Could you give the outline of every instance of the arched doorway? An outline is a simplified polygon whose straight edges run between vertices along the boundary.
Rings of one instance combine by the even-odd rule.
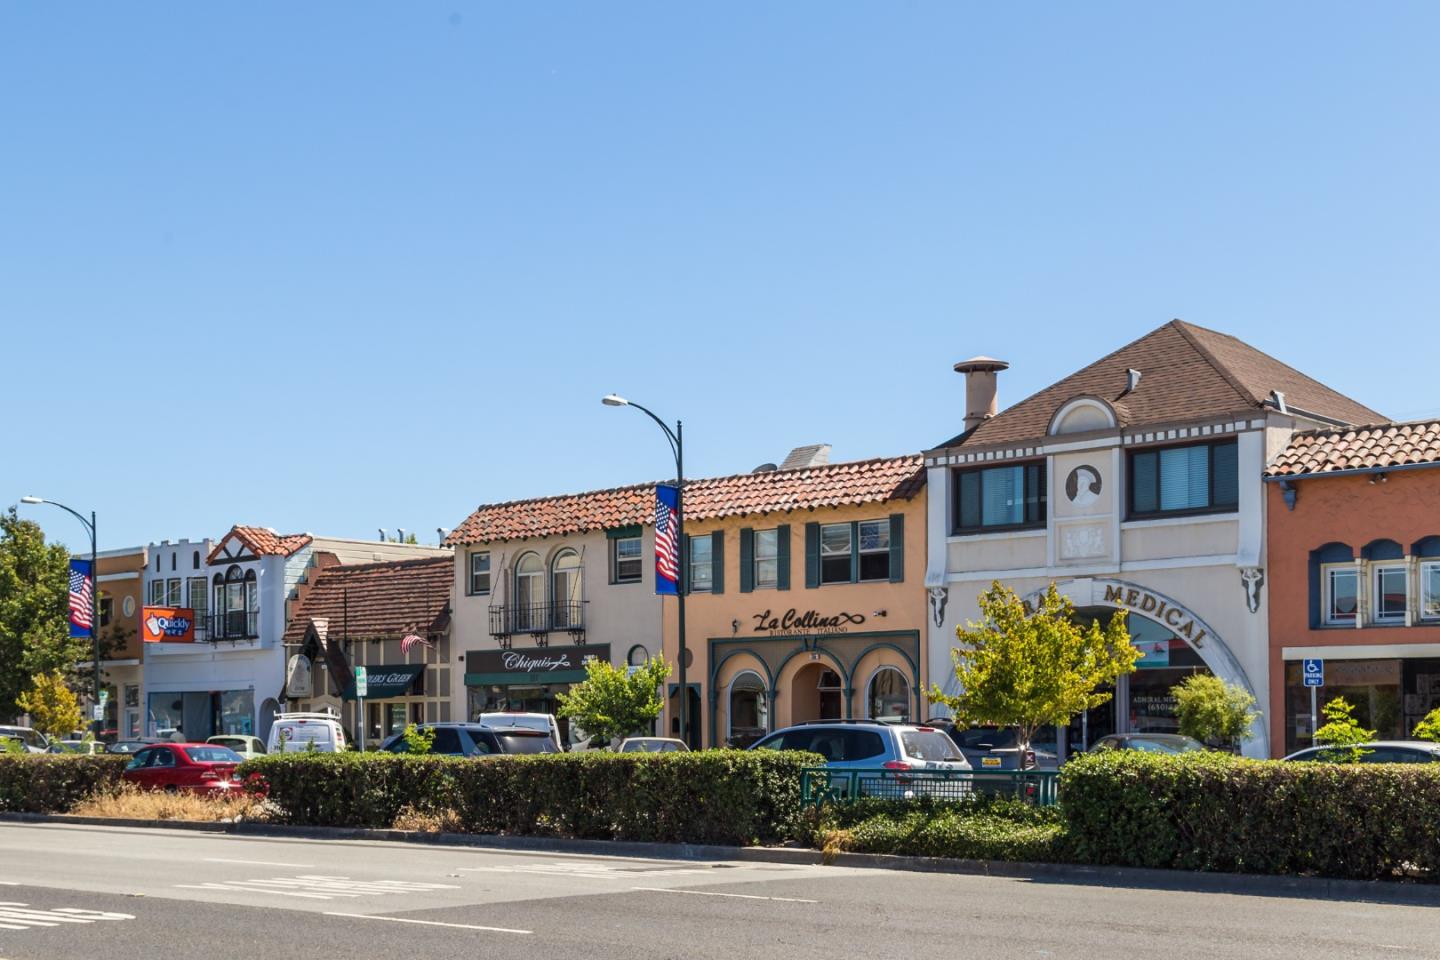
[[[1150,644],[1149,664],[1142,660],[1135,674],[1124,680],[1125,688],[1116,692],[1133,695],[1138,676],[1141,690],[1158,688],[1167,679],[1164,674],[1141,674],[1148,669],[1171,669],[1172,662],[1161,665],[1159,644],[1181,674],[1207,671],[1253,694],[1262,705],[1266,702],[1264,691],[1257,690],[1225,641],[1203,619],[1179,601],[1139,584],[1120,580],[1083,578],[1055,583],[1058,592],[1068,597],[1079,613],[1109,617],[1117,609],[1127,609],[1131,637]],[[1241,747],[1246,757],[1269,757],[1268,728],[1262,716],[1251,727],[1251,736]],[[1132,704],[1117,696],[1115,704],[1102,706],[1099,710],[1111,709],[1112,723],[1123,730],[1130,721]],[[1165,703],[1141,703],[1148,713],[1166,709]],[[1027,604],[1034,602],[1042,591],[1036,591],[1024,598]],[[1087,743],[1103,734],[1089,729]],[[1178,676],[1163,689],[1168,699],[1168,689],[1182,677]],[[1088,719],[1098,719],[1093,711]]]
[[[842,678],[833,666],[824,662],[814,662],[801,667],[795,674],[788,693],[791,698],[791,723],[801,723],[814,720],[842,719],[844,694]]]
[[[744,748],[764,737],[769,731],[769,698],[764,681],[756,671],[747,669],[735,676],[729,686],[726,715],[727,719],[726,745],[736,748]]]
[[[866,689],[866,717],[872,719],[899,719],[906,722],[911,721],[911,693],[909,684],[902,672],[894,666],[882,666],[872,675]]]

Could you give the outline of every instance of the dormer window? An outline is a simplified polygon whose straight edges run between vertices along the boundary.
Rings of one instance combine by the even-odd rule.
[[[1135,519],[1180,515],[1235,511],[1238,506],[1238,447],[1235,439],[1223,441],[1135,451],[1129,455],[1130,518]]]

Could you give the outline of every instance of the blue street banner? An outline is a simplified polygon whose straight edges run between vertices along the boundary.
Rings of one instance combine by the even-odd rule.
[[[71,559],[69,569],[69,620],[71,637],[91,637],[93,628],[94,586],[90,561]]]
[[[655,574],[656,594],[678,595],[680,575],[680,546],[678,534],[678,516],[679,496],[677,488],[664,485],[656,485],[655,540]]]

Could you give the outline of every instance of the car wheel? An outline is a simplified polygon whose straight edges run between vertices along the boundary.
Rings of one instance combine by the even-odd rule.
[[[179,793],[178,787],[172,784],[164,787],[164,792],[168,795],[174,796]]]

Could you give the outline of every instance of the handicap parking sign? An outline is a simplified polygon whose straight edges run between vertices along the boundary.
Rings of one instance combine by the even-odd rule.
[[[1303,686],[1308,687],[1324,687],[1324,664],[1323,659],[1304,659],[1302,665]]]

